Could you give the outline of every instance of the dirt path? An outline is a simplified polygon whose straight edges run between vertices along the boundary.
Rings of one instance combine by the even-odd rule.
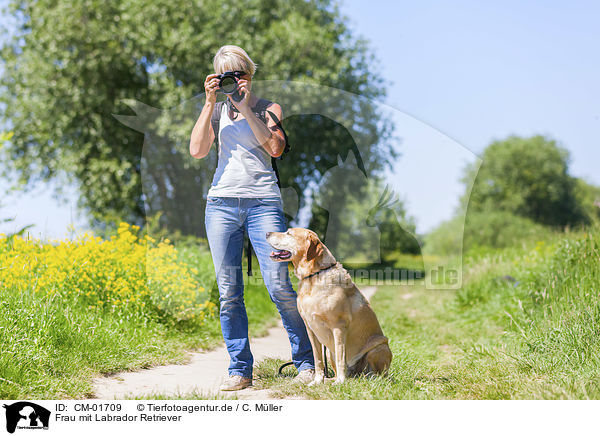
[[[227,375],[227,368],[229,364],[229,356],[224,344],[209,352],[191,353],[191,361],[182,365],[171,365],[156,367],[140,371],[119,373],[111,376],[94,379],[94,389],[96,398],[103,399],[116,399],[136,396],[159,395],[172,396],[181,395],[192,392],[208,396],[235,396],[241,399],[260,399],[271,398],[271,392],[267,389],[257,390],[253,388],[249,388],[232,393],[224,393],[217,389]],[[289,340],[280,320],[278,326],[269,329],[267,336],[250,340],[252,353],[256,363],[267,357],[280,358],[286,361],[292,360]],[[377,287],[370,286],[360,290],[369,301]]]

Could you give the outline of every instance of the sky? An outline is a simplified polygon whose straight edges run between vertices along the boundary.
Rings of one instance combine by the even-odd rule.
[[[399,164],[389,176],[398,191],[404,192],[409,212],[416,216],[419,232],[427,231],[451,215],[463,190],[458,180],[464,166],[459,163],[473,161],[468,152],[449,152],[449,147],[459,146],[479,155],[490,142],[513,134],[527,136],[538,134],[548,135],[571,152],[571,174],[600,185],[600,83],[598,76],[600,69],[600,28],[597,24],[600,13],[600,2],[518,1],[467,1],[371,2],[348,0],[343,2],[341,11],[348,16],[353,31],[369,40],[380,62],[381,77],[394,82],[388,89],[388,105],[430,127],[420,129],[435,136],[432,130],[447,137],[447,146],[431,143],[415,132],[399,129],[398,134],[404,139],[401,149],[404,153]],[[426,169],[434,178],[431,182],[416,186],[410,180],[424,168],[412,162],[425,161],[428,154],[431,167]],[[440,179],[435,178],[435,170],[445,160],[449,167]],[[428,200],[434,191],[447,200],[440,203]],[[436,152],[442,150],[447,152],[441,158]]]
[[[366,38],[378,61],[372,68],[388,88],[384,108],[394,122],[396,135],[402,139],[399,148],[402,155],[393,169],[386,174],[386,180],[396,191],[417,223],[417,232],[425,233],[452,216],[464,189],[459,180],[466,163],[474,162],[490,142],[514,134],[524,136],[542,134],[558,141],[571,153],[571,174],[599,185],[600,140],[600,52],[598,48],[600,40],[600,3],[579,1],[566,2],[550,1],[369,1],[346,0],[340,2],[340,8],[354,34]],[[0,217],[16,216],[14,223],[0,225],[0,232],[12,230],[26,224],[35,223],[32,234],[48,238],[68,237],[67,225],[74,219],[76,229],[85,229],[85,217],[76,217],[76,190],[60,205],[52,198],[48,187],[40,186],[31,194],[1,197]],[[7,184],[0,180],[0,190]]]

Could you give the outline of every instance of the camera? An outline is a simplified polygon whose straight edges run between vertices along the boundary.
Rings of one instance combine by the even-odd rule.
[[[242,71],[227,71],[217,76],[219,80],[219,89],[225,94],[231,95],[231,96],[237,103],[243,99],[243,95],[238,92],[238,80],[246,73]]]

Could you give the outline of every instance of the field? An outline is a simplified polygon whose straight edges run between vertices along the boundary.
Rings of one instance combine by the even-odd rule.
[[[457,291],[426,290],[423,284],[380,286],[372,302],[395,356],[389,377],[355,378],[342,386],[301,387],[291,382],[292,370],[284,377],[275,376],[280,360],[265,360],[258,365],[256,388],[271,388],[280,396],[296,395],[317,399],[573,399],[600,398],[600,300],[600,231],[593,230],[565,233],[547,233],[544,238],[501,249],[478,248],[470,251],[465,258],[463,288]],[[208,251],[196,243],[174,245],[168,240],[156,241],[139,233],[139,229],[123,224],[116,235],[105,241],[87,234],[74,242],[61,241],[45,244],[17,237],[0,239],[0,347],[0,398],[83,398],[91,396],[91,379],[98,374],[186,360],[186,350],[207,349],[221,342],[215,297],[211,290],[214,273]],[[276,311],[259,279],[247,287],[246,298],[252,334],[259,335],[276,320]],[[412,269],[419,269],[415,259],[399,256],[395,262],[409,262]]]
[[[600,298],[598,286],[600,282],[600,233],[595,232],[554,235],[547,240],[528,243],[521,247],[474,252],[466,258],[464,287],[458,291],[427,290],[422,286],[381,286],[371,302],[389,339],[394,357],[389,377],[356,378],[341,386],[300,387],[292,383],[290,377],[282,378],[273,375],[280,361],[264,361],[259,374],[259,386],[274,388],[282,395],[297,395],[319,399],[600,399]]]

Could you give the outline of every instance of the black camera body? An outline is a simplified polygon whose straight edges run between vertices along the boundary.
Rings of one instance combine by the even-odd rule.
[[[242,71],[227,71],[217,76],[219,80],[219,90],[225,94],[231,95],[232,99],[238,102],[243,99],[243,95],[238,92],[238,80],[246,73]]]

